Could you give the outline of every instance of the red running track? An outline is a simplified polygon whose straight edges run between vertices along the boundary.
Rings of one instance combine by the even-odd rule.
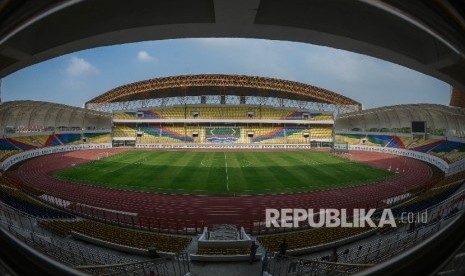
[[[173,195],[126,191],[94,187],[55,179],[50,176],[54,171],[93,160],[103,153],[116,154],[127,149],[105,149],[62,153],[44,156],[30,160],[23,165],[19,169],[8,174],[12,177],[19,180],[25,185],[39,190],[46,194],[73,202],[68,208],[78,212],[90,212],[83,207],[78,208],[75,203],[98,207],[92,211],[92,215],[107,219],[122,220],[121,213],[117,218],[114,212],[105,212],[98,208],[108,209],[126,212],[137,213],[136,217],[129,219],[138,224],[149,225],[156,227],[162,223],[162,228],[174,228],[191,227],[204,225],[220,224],[224,223],[242,225],[248,228],[252,221],[264,221],[266,208],[303,208],[307,209],[332,208],[368,208],[381,207],[380,202],[385,199],[404,193],[409,190],[426,184],[432,179],[432,172],[429,166],[414,159],[381,153],[354,151],[345,157],[361,162],[367,163],[380,168],[398,170],[400,176],[394,179],[357,187],[292,194],[241,196],[213,196]]]

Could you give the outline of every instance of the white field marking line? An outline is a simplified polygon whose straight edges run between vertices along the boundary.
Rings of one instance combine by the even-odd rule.
[[[208,160],[202,160],[201,162],[201,166],[206,167],[211,167],[211,165],[207,165],[203,162],[209,161],[211,160],[206,159]]]
[[[136,160],[136,161],[132,163],[128,163],[118,168],[116,168],[112,170],[104,170],[111,173],[126,167],[133,165],[138,165],[143,164],[144,161],[147,161],[147,157],[140,157],[140,158]]]
[[[118,213],[127,215],[136,216],[139,214],[137,213],[131,212],[127,212],[118,210],[103,208],[90,205],[79,203],[75,204],[78,205],[80,205],[86,207],[102,210],[107,211],[114,213]]]
[[[213,166],[213,164],[217,161],[222,161],[217,158],[212,158],[208,159],[205,159],[201,161],[201,166],[209,168]],[[210,163],[210,164],[207,163],[211,162]]]
[[[308,165],[316,165],[323,164],[315,160],[305,157],[303,160],[303,162],[307,164]]]
[[[252,164],[249,160],[245,159],[242,159],[240,162],[241,167],[250,167]]]
[[[326,165],[316,160],[305,157],[303,160],[303,162],[310,166],[315,165]],[[340,169],[343,171],[347,171],[346,167],[345,166]]]
[[[224,151],[225,163],[226,179],[226,184],[227,190],[229,193],[229,185],[228,174],[227,163],[227,159],[226,154]]]
[[[102,158],[100,157],[104,157],[108,158],[109,157],[109,153],[107,152],[100,152],[102,153],[98,153],[97,156],[97,160],[99,160]]]

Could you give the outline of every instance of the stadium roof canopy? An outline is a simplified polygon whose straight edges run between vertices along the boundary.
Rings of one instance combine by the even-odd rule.
[[[102,46],[141,41],[181,38],[204,37],[231,37],[254,38],[294,41],[329,46],[369,55],[405,66],[443,80],[465,92],[465,6],[462,1],[360,0],[356,1],[338,0],[285,0],[140,0],[136,1],[118,0],[100,0],[96,1],[68,0],[18,1],[8,0],[0,3],[0,78],[29,65],[51,58],[76,51]]]
[[[60,104],[38,101],[12,101],[0,103],[0,132],[3,134],[6,128],[13,128],[39,126],[56,128],[61,127],[71,128],[73,127],[83,129],[107,129],[111,128],[111,114]]]
[[[434,104],[407,104],[399,105],[387,106],[338,115],[335,126],[338,131],[350,131],[354,129],[368,130],[374,128],[378,129],[409,128],[412,121],[426,121],[426,127],[433,130],[438,129],[445,129],[449,135],[461,137],[465,137],[465,109]]]
[[[98,104],[133,101],[148,99],[171,97],[196,96],[219,95],[254,96],[259,97],[271,97],[295,100],[339,105],[356,106],[361,107],[360,103],[347,97],[325,89],[301,83],[270,78],[250,76],[237,75],[206,74],[208,75],[189,75],[169,77],[157,78],[146,80],[124,85],[113,89],[86,102],[86,106],[90,104]]]

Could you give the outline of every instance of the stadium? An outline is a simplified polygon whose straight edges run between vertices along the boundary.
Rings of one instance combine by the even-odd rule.
[[[153,78],[125,84],[106,91],[77,107],[52,102],[25,100],[2,102],[0,108],[0,230],[9,265],[0,261],[0,273],[18,276],[11,269],[25,259],[50,275],[214,275],[233,270],[242,275],[388,275],[409,271],[432,248],[446,240],[461,246],[465,201],[465,98],[460,90],[453,88],[450,106],[435,104],[402,104],[363,109],[363,104],[338,92],[304,83],[260,76],[223,74],[198,74]],[[357,221],[356,210],[373,210],[372,221],[383,222],[385,210],[390,210],[396,226],[312,227],[306,221],[290,217],[279,219],[280,224],[290,223],[290,227],[270,226],[268,209],[281,210],[346,210],[349,221]],[[452,256],[436,267],[425,265],[423,269],[437,275],[460,275],[464,267],[463,248],[442,249]],[[317,211],[316,218],[324,218],[327,213]],[[399,266],[399,255],[409,262]],[[256,243],[258,252],[250,253]],[[249,266],[251,257],[257,262]]]

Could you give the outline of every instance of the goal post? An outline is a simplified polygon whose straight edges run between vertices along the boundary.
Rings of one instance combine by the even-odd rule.
[[[331,145],[330,152],[333,153],[348,153],[349,151],[349,144],[346,142],[333,142]]]
[[[97,160],[99,160],[105,158],[109,156],[109,153],[107,152],[101,152],[103,153],[98,153],[97,156]]]

